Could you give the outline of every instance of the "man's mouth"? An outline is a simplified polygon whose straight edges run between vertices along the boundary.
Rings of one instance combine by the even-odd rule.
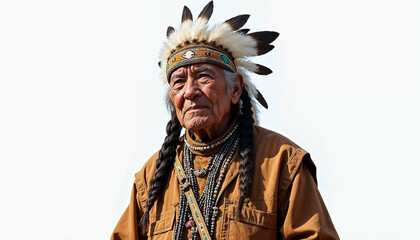
[[[185,113],[190,112],[198,111],[202,110],[206,108],[206,106],[199,105],[196,105],[188,107],[186,111],[185,112]]]

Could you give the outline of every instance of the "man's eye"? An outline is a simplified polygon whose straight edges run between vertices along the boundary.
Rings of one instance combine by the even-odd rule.
[[[173,80],[172,88],[179,88],[181,85],[182,87],[183,81],[180,79],[176,80]]]
[[[201,74],[200,73],[199,78],[210,78],[210,75],[208,74]]]
[[[181,79],[174,79],[173,82],[174,86],[176,84],[180,84],[184,81]]]

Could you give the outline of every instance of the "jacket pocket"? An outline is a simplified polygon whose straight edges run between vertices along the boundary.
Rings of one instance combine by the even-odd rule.
[[[171,211],[165,212],[155,216],[150,216],[149,221],[150,225],[149,223],[148,239],[168,239],[172,238],[175,218],[175,210]]]
[[[227,210],[228,228],[227,235],[227,239],[276,239],[277,235],[277,229],[276,231],[277,221],[277,215],[272,213],[262,211],[250,208],[243,206],[240,220],[237,220],[236,216],[237,208],[237,204],[233,205],[230,205]]]

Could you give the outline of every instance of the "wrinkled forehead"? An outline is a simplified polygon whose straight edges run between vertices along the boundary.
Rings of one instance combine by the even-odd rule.
[[[220,74],[224,74],[224,68],[222,68],[216,65],[207,63],[198,63],[194,64],[191,64],[179,67],[172,72],[169,78],[169,84],[173,78],[182,77],[186,77],[189,72],[192,74],[196,74],[204,72],[206,72],[219,75]]]

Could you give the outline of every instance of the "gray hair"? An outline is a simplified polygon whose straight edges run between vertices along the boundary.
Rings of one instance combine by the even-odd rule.
[[[227,84],[227,91],[230,92],[235,86],[236,83],[237,85],[236,79],[237,73],[235,72],[230,71],[226,69],[223,69],[223,70]]]

